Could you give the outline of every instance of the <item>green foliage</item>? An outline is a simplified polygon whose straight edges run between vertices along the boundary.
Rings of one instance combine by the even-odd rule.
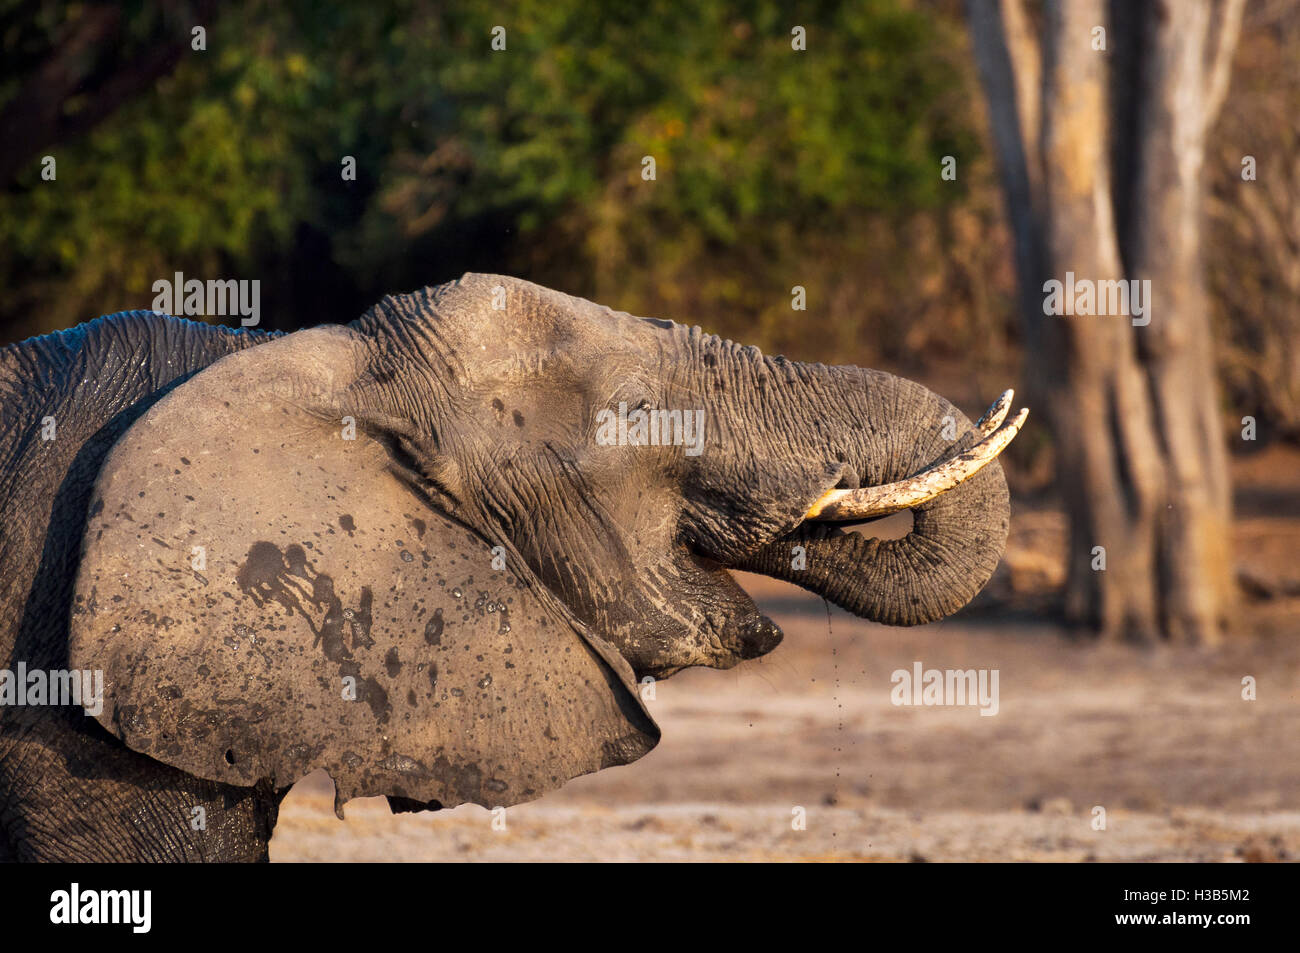
[[[187,51],[174,74],[109,116],[86,135],[48,150],[58,161],[58,181],[43,182],[34,164],[0,200],[4,318],[31,334],[122,307],[149,307],[151,282],[177,271],[264,279],[264,308],[282,327],[348,317],[380,292],[444,280],[466,267],[509,270],[586,294],[612,293],[624,307],[685,305],[695,312],[734,310],[762,336],[765,310],[783,304],[802,273],[829,279],[826,255],[843,238],[844,255],[829,271],[881,266],[851,258],[873,233],[965,201],[967,179],[944,183],[937,172],[944,154],[968,163],[977,152],[958,33],[949,23],[902,0],[831,1],[794,15],[778,0],[597,5],[569,0],[458,4],[454,10],[410,0],[377,6],[248,0],[219,8],[204,51]],[[335,288],[329,315],[297,290],[312,280]],[[23,33],[24,50],[55,42],[57,23]],[[791,26],[807,30],[807,51],[791,49]],[[343,156],[356,158],[357,181],[339,176]],[[492,30],[504,26],[507,50],[491,50]],[[656,179],[641,178],[644,156],[654,157]]]

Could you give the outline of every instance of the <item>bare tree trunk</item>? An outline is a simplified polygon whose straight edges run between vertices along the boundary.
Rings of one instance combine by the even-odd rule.
[[[1169,0],[1166,16],[1151,16],[1147,31],[1147,65],[1139,118],[1145,142],[1134,191],[1131,270],[1136,275],[1150,279],[1161,299],[1150,324],[1139,337],[1164,459],[1163,509],[1158,528],[1158,554],[1166,633],[1175,640],[1214,641],[1224,626],[1232,597],[1231,506],[1226,450],[1222,436],[1200,241],[1203,219],[1203,163],[1207,129],[1226,92],[1229,63],[1240,21],[1242,2],[1231,2],[1216,35],[1210,32],[1211,5],[1201,0]],[[1214,50],[1207,73],[1207,47]]]
[[[1054,322],[1063,344],[1048,363],[1058,371],[1058,393],[1048,409],[1057,444],[1059,484],[1069,505],[1071,540],[1066,596],[1067,617],[1109,635],[1140,636],[1157,630],[1157,609],[1151,582],[1153,570],[1152,508],[1159,478],[1152,429],[1129,318],[1121,316],[1050,317],[1043,314],[1041,283],[1036,320]],[[1105,20],[1102,0],[1055,4],[1047,11],[1042,132],[1048,242],[1053,277],[1064,281],[1066,271],[1098,281],[1124,278],[1113,214],[1107,127],[1108,90],[1104,59],[1090,46],[1090,30]]]
[[[1220,427],[1199,244],[1205,132],[1227,86],[1227,69],[1241,12],[1239,0],[1226,0],[1207,71],[1210,8],[1197,0],[1168,0],[1126,17],[1121,51],[1134,59],[1111,65],[1096,31],[1109,22],[1105,0],[1048,2],[1037,46],[1020,0],[968,0],[973,40],[990,112],[1016,245],[1021,307],[1034,382],[1030,393],[1043,407],[1057,447],[1058,481],[1070,516],[1071,544],[1065,600],[1066,617],[1109,638],[1216,641],[1231,601],[1230,510],[1226,455]],[[1145,326],[1124,315],[1048,316],[1043,308],[1048,277],[1064,282],[1067,271],[1092,282],[1149,278],[1153,299]],[[1114,89],[1136,76],[1139,88]]]

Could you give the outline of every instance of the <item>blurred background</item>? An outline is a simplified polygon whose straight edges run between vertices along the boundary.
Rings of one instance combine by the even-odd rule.
[[[481,271],[513,274],[626,311],[672,319],[797,359],[877,366],[924,382],[974,415],[1013,384],[1036,413],[1007,455],[1015,509],[1007,559],[984,594],[958,618],[914,632],[889,632],[826,610],[821,601],[771,581],[744,580],[788,632],[778,654],[731,673],[690,672],[660,687],[665,744],[641,763],[578,782],[544,804],[581,816],[640,799],[686,812],[609,815],[610,844],[686,844],[683,856],[734,856],[771,824],[788,833],[791,803],[826,812],[816,841],[763,841],[767,855],[990,856],[1013,840],[1030,856],[1183,856],[1207,838],[1228,856],[1295,856],[1300,792],[1299,736],[1300,456],[1300,7],[1281,0],[1173,0],[1169,3],[906,0],[695,2],[268,2],[54,3],[0,0],[0,345],[154,302],[153,281],[173,276],[261,280],[261,327],[282,330],[353,319],[381,297]],[[1021,694],[998,719],[888,707],[888,670],[911,660],[1019,667]],[[610,850],[545,817],[530,839],[489,842],[475,809],[460,809],[469,842],[425,816],[371,819],[422,856]],[[1042,281],[1065,276],[1152,280],[1153,322],[1043,316]],[[308,783],[288,801],[279,858],[335,855],[304,844],[328,825],[328,794]],[[1098,797],[1143,819],[1143,841],[1067,845]],[[1242,675],[1268,679],[1271,691],[1249,706],[1239,696]],[[938,845],[916,848],[918,817],[950,817],[925,828]],[[976,791],[968,781],[974,749],[984,752]],[[1207,829],[1173,815],[1210,810]],[[863,638],[846,643],[830,635],[831,622]],[[806,310],[791,309],[793,287],[805,288]]]

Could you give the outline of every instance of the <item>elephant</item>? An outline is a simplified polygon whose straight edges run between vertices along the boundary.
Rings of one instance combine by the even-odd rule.
[[[356,321],[284,333],[231,329],[150,312],[122,312],[0,351],[0,528],[0,662],[7,672],[83,673],[103,691],[78,703],[0,705],[0,857],[9,860],[265,861],[280,802],[294,782],[320,768],[334,780],[338,816],[350,798],[385,795],[394,811],[434,810],[469,802],[496,809],[537,798],[577,776],[640,759],[661,737],[642,699],[642,684],[693,666],[726,668],[774,650],[783,634],[730,575],[740,569],[791,581],[860,616],[893,625],[919,625],[957,612],[981,590],[1000,560],[1009,528],[1009,492],[997,455],[1025,421],[1025,410],[1008,420],[1009,391],[976,423],[922,385],[873,369],[792,362],[670,321],[633,316],[521,280],[470,273],[451,283],[385,298]],[[853,533],[853,525],[907,508],[914,526],[901,540]]]

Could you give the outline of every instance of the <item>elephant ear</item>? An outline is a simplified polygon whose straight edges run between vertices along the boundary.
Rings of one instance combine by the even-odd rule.
[[[88,516],[70,632],[71,665],[105,673],[101,724],[136,751],[203,778],[244,786],[266,779],[284,787],[317,768],[326,768],[336,784],[336,811],[352,796],[389,795],[395,804],[505,806],[530,800],[576,776],[637,759],[655,745],[660,734],[639,700],[630,666],[537,581],[507,543],[490,542],[432,506],[398,477],[387,445],[360,430],[348,440],[337,399],[362,372],[362,338],[343,328],[308,330],[226,357],[174,390],[134,424],[113,449],[98,479]]]

